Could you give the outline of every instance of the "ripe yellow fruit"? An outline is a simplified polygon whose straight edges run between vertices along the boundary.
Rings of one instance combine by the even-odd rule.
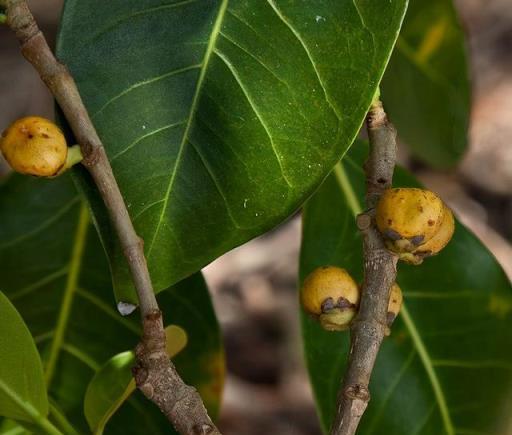
[[[25,174],[46,177],[58,175],[65,166],[68,156],[68,149],[65,138],[61,131],[52,121],[39,117],[32,116],[19,119],[4,131],[0,140],[0,148],[9,165],[16,171]]]
[[[448,243],[452,238],[455,228],[453,215],[450,209],[444,204],[443,220],[439,229],[433,237],[425,243],[419,246],[413,253],[415,260],[414,264],[420,264],[423,260],[423,258],[435,255],[441,251]]]
[[[439,230],[443,221],[444,205],[441,199],[431,191],[415,188],[395,188],[386,190],[378,202],[376,210],[376,223],[379,230],[385,238],[388,249],[398,253],[412,252],[419,246],[430,240]]]
[[[306,278],[301,290],[301,302],[306,312],[316,317],[324,328],[328,330],[343,330],[348,329],[350,323],[357,311],[360,295],[360,290],[356,283],[345,269],[333,266],[324,266],[316,269]]]
[[[388,327],[390,327],[394,321],[400,311],[402,305],[403,299],[402,292],[399,286],[395,283],[391,288],[390,297],[388,305],[387,322]]]

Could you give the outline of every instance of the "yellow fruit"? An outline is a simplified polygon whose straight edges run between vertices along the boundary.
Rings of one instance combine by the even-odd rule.
[[[438,231],[443,220],[444,205],[440,198],[431,191],[415,188],[397,188],[386,190],[380,199],[376,209],[376,225],[386,240],[386,246],[391,250],[398,253],[411,252],[432,238]]]
[[[395,319],[400,311],[402,305],[403,299],[402,293],[400,287],[395,283],[391,288],[390,298],[388,305],[387,322],[388,328],[392,324]]]
[[[453,215],[450,209],[444,204],[443,220],[438,232],[429,240],[414,251],[414,254],[424,257],[435,255],[441,251],[448,243],[451,239],[453,235],[455,227]]]
[[[302,305],[307,312],[317,318],[325,329],[330,330],[343,330],[348,329],[350,322],[356,314],[360,295],[360,290],[355,282],[345,269],[340,268],[333,266],[324,266],[316,269],[305,279],[301,292],[301,301]]]
[[[437,233],[429,240],[425,243],[421,245],[412,252],[408,253],[399,254],[401,260],[407,263],[417,265],[421,264],[424,258],[435,255],[441,251],[448,243],[452,238],[455,228],[453,215],[450,209],[444,204],[443,220]]]
[[[38,176],[49,177],[57,175],[65,165],[68,155],[68,148],[64,136],[59,128],[52,122],[46,119],[34,116],[19,119],[12,124],[2,135],[0,142],[0,148],[5,158],[9,164],[15,171],[25,174]]]

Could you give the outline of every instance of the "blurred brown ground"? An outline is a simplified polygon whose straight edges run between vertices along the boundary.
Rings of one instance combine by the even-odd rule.
[[[228,373],[220,422],[220,427],[226,435],[315,435],[320,433],[302,356],[297,299],[297,265],[300,242],[300,218],[296,216],[277,229],[223,256],[204,270],[212,292],[219,319],[223,328],[227,354]],[[425,184],[440,194],[455,211],[460,220],[475,232],[496,256],[512,278],[512,124],[512,8],[509,0],[456,0],[463,23],[468,32],[473,86],[473,111],[470,135],[470,149],[458,170],[446,173],[433,171],[412,161],[405,150],[401,150],[401,162],[415,171]],[[18,117],[31,114],[53,117],[53,101],[35,73],[19,54],[17,43],[7,29],[0,27],[0,86],[2,93],[0,104],[0,128]],[[35,0],[30,2],[42,28],[50,41],[54,41],[62,0]]]

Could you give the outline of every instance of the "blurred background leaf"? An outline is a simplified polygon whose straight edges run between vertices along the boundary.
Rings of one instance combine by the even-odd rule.
[[[381,85],[382,96],[386,109],[398,131],[399,139],[406,143],[414,155],[435,168],[445,168],[452,167],[460,160],[468,145],[468,129],[470,110],[470,85],[468,75],[465,35],[451,0],[411,0],[397,43]]]
[[[6,294],[23,316],[41,352],[49,394],[71,421],[81,430],[88,431],[83,412],[83,403],[86,387],[96,371],[113,355],[134,348],[140,336],[140,321],[137,313],[125,318],[116,311],[108,265],[96,233],[90,224],[88,211],[77,193],[69,175],[50,180],[11,175],[0,187],[0,273]],[[199,273],[159,294],[159,302],[166,320],[185,329],[188,339],[186,347],[175,359],[176,366],[185,381],[197,387],[213,416],[217,415],[224,374],[224,358],[219,329],[204,280]],[[154,405],[137,392],[118,412],[106,430],[106,434],[170,433],[169,424]]]
[[[293,213],[322,181],[356,136],[387,63],[405,12],[407,0],[373,3],[358,1],[249,0],[241,1],[214,0],[162,2],[158,0],[66,0],[56,54],[69,66],[106,149],[136,228],[144,240],[150,272],[157,292],[194,272],[227,251],[272,228]],[[132,302],[136,299],[120,247],[111,232],[95,188],[87,176],[82,181],[94,212],[111,265],[117,299]]]
[[[481,243],[458,222],[454,236],[449,244],[438,256],[426,259],[422,266],[399,265],[397,282],[404,293],[404,307],[393,325],[391,336],[385,339],[377,360],[370,387],[372,398],[359,431],[360,435],[405,435],[504,434],[512,399],[512,332],[509,326],[512,320],[512,289],[509,281],[495,259]],[[362,211],[365,181],[362,166],[368,146],[357,141],[350,152],[304,208],[300,272],[301,281],[317,266],[330,264],[346,268],[358,282],[362,281],[362,240],[355,224],[355,215]],[[337,393],[349,350],[349,334],[326,332],[312,319],[303,314],[302,321],[306,359],[323,428],[327,430],[334,415]],[[403,170],[396,169],[394,186],[417,186],[415,179]]]

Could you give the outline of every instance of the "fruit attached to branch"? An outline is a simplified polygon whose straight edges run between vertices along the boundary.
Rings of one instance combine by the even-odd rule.
[[[59,128],[52,121],[36,116],[31,116],[17,120],[3,132],[0,142],[0,149],[10,166],[19,173],[43,177],[53,177],[58,175],[83,159],[78,145],[68,148],[65,137]]]
[[[412,255],[402,259],[412,264],[421,264],[424,258],[435,255],[441,251],[448,243],[452,238],[455,228],[453,215],[450,209],[445,204],[444,206],[443,219],[440,228],[432,238],[425,243],[421,245],[411,253]]]
[[[376,224],[383,236],[388,249],[398,254],[401,260],[413,264],[421,264],[423,258],[437,254],[451,239],[454,229],[454,222],[452,212],[435,193],[427,190],[415,188],[396,188],[386,190],[380,199],[376,209]]]
[[[348,329],[350,323],[357,312],[360,295],[360,290],[356,283],[346,270],[335,266],[325,266],[315,269],[305,280],[301,292],[301,303],[306,312],[318,319],[324,329],[332,331],[337,330],[339,331]]]

